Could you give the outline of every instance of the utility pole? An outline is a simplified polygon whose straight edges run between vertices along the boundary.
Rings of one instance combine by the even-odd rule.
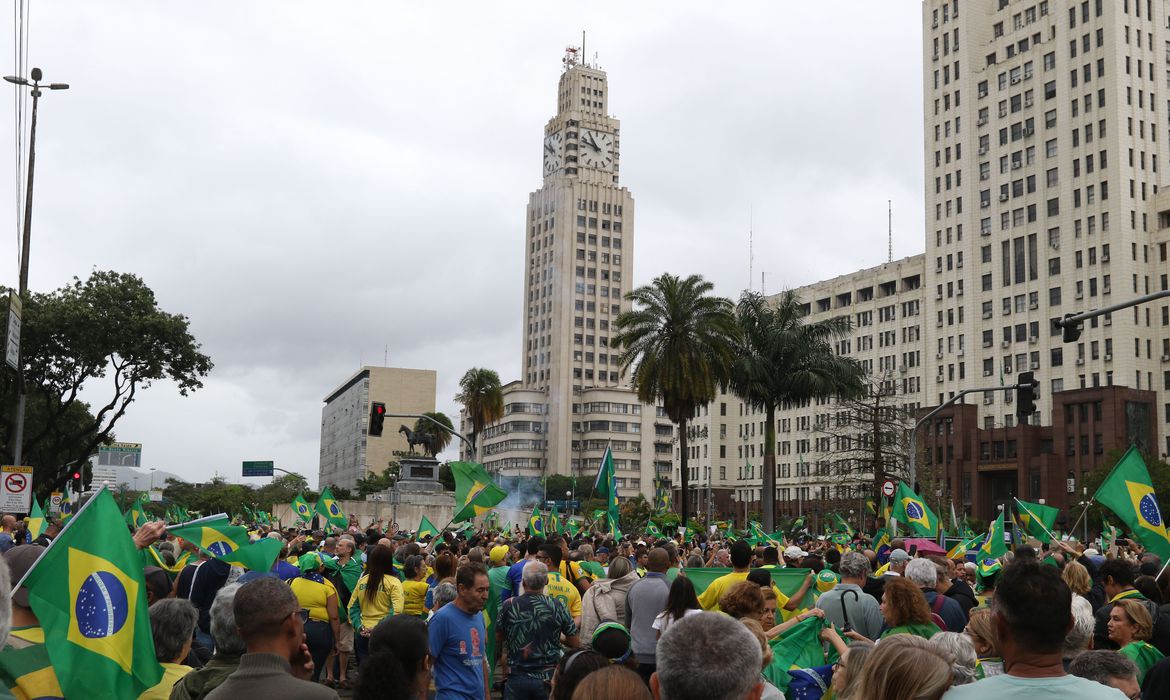
[[[31,71],[31,80],[17,76],[4,76],[5,80],[18,86],[31,87],[32,103],[25,203],[22,236],[18,291],[22,301],[27,294],[30,251],[33,191],[35,160],[35,144],[39,97],[42,95],[40,82],[42,75],[41,69],[34,67]],[[18,361],[17,380],[18,395],[14,429],[10,432],[13,437],[13,463],[21,466],[23,458],[23,440],[25,408],[27,395],[24,381],[23,358]],[[68,89],[70,85],[62,83],[52,83],[44,86],[51,90],[61,90]]]

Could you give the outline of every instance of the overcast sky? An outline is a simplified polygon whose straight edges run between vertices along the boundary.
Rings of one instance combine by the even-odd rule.
[[[470,365],[494,368],[505,382],[519,376],[525,203],[540,183],[542,127],[553,114],[563,49],[582,42],[609,75],[611,112],[622,124],[622,181],[637,201],[634,241],[635,285],[664,272],[704,275],[729,297],[748,286],[748,220],[754,229],[754,289],[765,271],[769,293],[879,264],[886,259],[887,200],[894,200],[894,258],[923,251],[921,4],[915,0],[715,3],[383,2],[379,3],[56,1],[31,8],[29,65],[42,67],[46,81],[71,83],[70,91],[47,93],[40,105],[30,286],[44,292],[101,268],[136,273],[154,289],[164,310],[189,316],[193,333],[217,365],[202,389],[184,399],[166,382],[142,394],[115,428],[120,440],[143,443],[143,463],[200,481],[217,472],[239,481],[241,459],[269,459],[316,482],[323,397],[364,363],[393,365],[438,371],[438,408],[457,421],[456,384]],[[5,110],[7,168],[0,169],[0,220],[10,227],[0,283],[16,286],[14,110]],[[12,17],[3,38],[12,74]]]

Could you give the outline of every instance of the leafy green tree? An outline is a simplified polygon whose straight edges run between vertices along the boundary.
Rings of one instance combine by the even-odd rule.
[[[738,330],[731,300],[711,295],[713,285],[698,275],[681,278],[665,273],[649,284],[636,289],[626,296],[636,307],[620,315],[616,322],[617,333],[611,340],[612,345],[621,349],[620,361],[624,369],[632,370],[631,378],[640,401],[648,404],[660,402],[667,416],[678,426],[681,486],[681,512],[685,520],[689,508],[688,491],[689,486],[687,424],[698,408],[715,398],[717,387],[728,382],[734,348],[738,342]]]
[[[388,464],[387,468],[380,473],[370,473],[363,477],[359,477],[357,481],[358,496],[363,496],[381,492],[391,488],[396,484],[401,472],[401,464],[395,460],[391,460]]]
[[[442,485],[446,491],[455,492],[455,480],[449,463],[443,463],[439,466],[437,479]]]
[[[748,291],[743,293],[736,307],[736,317],[740,331],[734,362],[731,369],[731,390],[747,404],[765,413],[764,460],[762,489],[763,527],[771,533],[775,524],[775,486],[776,409],[784,401],[797,402],[820,398],[861,396],[865,390],[864,367],[852,358],[838,356],[833,349],[833,341],[847,337],[851,329],[848,315],[811,323],[805,322],[801,303],[793,291],[787,289],[773,305],[759,293]]]
[[[475,457],[479,462],[477,438],[487,425],[502,418],[504,414],[502,386],[498,375],[495,371],[483,368],[470,368],[460,380],[460,391],[455,398],[463,407],[472,425],[470,440],[476,453]]]
[[[441,412],[428,412],[423,414],[431,419],[417,419],[414,427],[414,433],[424,435],[429,437],[435,447],[434,453],[437,455],[447,448],[453,438],[454,427],[450,418]],[[440,428],[432,420],[442,424],[447,430]]]
[[[274,505],[291,503],[298,493],[308,492],[308,483],[304,476],[294,473],[292,474],[283,474],[274,478],[272,482],[256,489],[254,497],[257,505],[262,508],[269,509]]]
[[[110,271],[95,271],[85,281],[75,278],[73,282],[50,293],[30,293],[25,297],[22,330],[22,356],[25,366],[25,387],[35,411],[26,413],[22,450],[35,469],[34,480],[44,492],[63,486],[73,466],[82,464],[97,448],[111,439],[114,427],[140,393],[158,380],[170,379],[183,397],[201,387],[213,364],[190,333],[188,318],[161,310],[152,290],[138,276]],[[14,373],[0,373],[0,403],[14,420],[17,389]],[[101,395],[94,385],[100,382],[111,391],[106,402],[89,406],[79,398],[84,389],[87,396]],[[5,453],[13,454],[14,422],[0,427]]]
[[[622,502],[619,508],[619,525],[623,533],[636,533],[644,531],[650,518],[652,510],[650,504],[642,494],[638,494],[637,496]]]

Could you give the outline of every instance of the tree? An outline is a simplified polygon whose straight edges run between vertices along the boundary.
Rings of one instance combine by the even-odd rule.
[[[292,474],[283,474],[273,479],[271,483],[258,488],[255,495],[256,503],[262,508],[267,509],[276,504],[288,504],[299,494],[308,492],[308,482],[302,475],[294,473]]]
[[[473,458],[478,460],[478,436],[487,425],[502,418],[504,414],[503,394],[499,376],[495,371],[483,368],[470,368],[460,380],[460,391],[454,399],[461,403],[472,425],[470,440],[474,454]]]
[[[644,532],[651,516],[651,505],[641,493],[635,497],[627,500],[620,505],[619,514],[619,525],[623,533],[639,533]]]
[[[661,403],[667,416],[678,426],[683,520],[687,516],[689,483],[688,466],[687,423],[699,407],[715,398],[717,387],[726,384],[738,335],[732,303],[728,299],[711,295],[713,285],[696,274],[684,279],[665,273],[652,282],[629,293],[626,298],[635,304],[635,308],[620,315],[615,324],[618,332],[610,342],[622,351],[619,360],[625,370],[632,369],[631,378],[640,401],[648,404]]]
[[[77,280],[48,294],[32,293],[25,298],[22,331],[22,351],[29,404],[40,408],[26,415],[22,449],[35,469],[34,476],[46,491],[62,486],[74,466],[82,464],[98,447],[111,439],[114,427],[140,392],[157,380],[171,379],[183,397],[200,387],[213,365],[190,333],[187,317],[162,311],[152,290],[137,276],[109,271],[94,271],[86,281]],[[97,380],[106,380],[113,394],[93,412],[79,397],[84,389],[88,397],[99,394],[91,385]],[[0,400],[6,409],[15,405],[18,389],[14,375],[0,372]],[[14,454],[13,426],[0,426],[6,454]]]
[[[363,496],[381,492],[391,488],[395,485],[400,475],[401,467],[399,462],[391,459],[388,463],[387,468],[380,473],[371,472],[357,479],[358,496]]]
[[[763,527],[771,533],[775,524],[775,487],[776,408],[785,402],[796,403],[819,398],[860,395],[864,390],[862,380],[864,369],[856,360],[835,355],[832,343],[850,333],[849,317],[843,316],[807,324],[803,319],[805,312],[794,292],[786,290],[773,305],[758,293],[745,291],[736,307],[736,320],[739,326],[738,343],[731,371],[731,390],[749,405],[765,412],[764,462],[762,489]]]
[[[438,471],[437,479],[442,485],[445,491],[455,492],[455,480],[449,463],[445,462],[440,465]]]
[[[440,412],[428,412],[423,414],[432,420],[427,420],[422,418],[415,420],[414,433],[424,435],[431,439],[431,443],[434,447],[434,454],[437,455],[447,448],[453,438],[454,427],[449,417]],[[437,422],[447,427],[446,431],[431,421]]]

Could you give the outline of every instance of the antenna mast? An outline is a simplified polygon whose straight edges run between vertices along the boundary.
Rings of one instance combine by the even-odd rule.
[[[888,262],[892,262],[892,200],[888,200]]]
[[[750,204],[749,209],[749,282],[748,289],[750,292],[754,277],[753,266],[754,261],[753,242],[754,209]]]

